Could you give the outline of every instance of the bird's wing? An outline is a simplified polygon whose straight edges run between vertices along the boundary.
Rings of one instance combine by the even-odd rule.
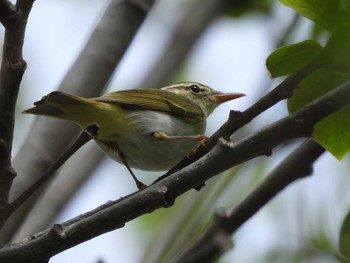
[[[167,91],[155,89],[134,89],[130,90],[124,90],[106,94],[93,100],[102,102],[119,104],[119,105],[124,107],[142,110],[152,110],[157,111],[164,112],[171,115],[182,117],[186,117],[198,119],[203,119],[204,115],[200,107],[196,104],[190,100],[182,96],[174,94],[174,93]]]

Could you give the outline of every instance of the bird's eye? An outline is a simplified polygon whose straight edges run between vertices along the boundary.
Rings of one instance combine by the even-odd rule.
[[[193,92],[196,93],[200,93],[200,91],[201,91],[199,86],[197,85],[192,85],[188,88]]]

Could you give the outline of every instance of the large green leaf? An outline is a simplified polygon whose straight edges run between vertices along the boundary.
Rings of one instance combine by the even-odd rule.
[[[308,18],[331,32],[336,24],[337,13],[339,6],[339,0],[278,0],[283,4],[293,9],[301,15]]]
[[[322,49],[321,45],[317,42],[312,40],[307,40],[299,43],[281,47],[272,52],[268,57],[266,61],[266,65],[271,77],[277,77],[289,74],[294,72],[300,68],[306,63],[316,56]]]
[[[347,106],[328,116],[315,125],[313,135],[315,140],[319,143],[335,156],[338,159],[342,159],[350,150],[350,106]],[[307,77],[299,84],[299,88],[295,90],[293,97],[288,100],[288,109],[291,113],[298,110],[313,100],[324,94],[348,80],[350,79],[350,74],[348,73],[339,72],[329,69],[319,69]]]

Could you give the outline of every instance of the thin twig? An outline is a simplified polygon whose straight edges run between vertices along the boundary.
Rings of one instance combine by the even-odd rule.
[[[9,205],[9,209],[13,212],[17,209],[37,191],[48,179],[52,177],[53,173],[55,173],[67,159],[68,159],[80,148],[89,141],[96,138],[98,133],[98,129],[99,129],[98,125],[94,123],[87,126],[81,134],[73,144],[61,155],[57,161],[53,163],[51,167],[35,182]]]

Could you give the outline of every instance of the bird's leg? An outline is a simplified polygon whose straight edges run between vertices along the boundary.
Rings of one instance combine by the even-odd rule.
[[[158,132],[154,132],[153,135],[156,139],[161,140],[174,140],[183,139],[198,140],[201,144],[204,140],[205,142],[208,138],[207,136],[203,135],[187,135],[175,136],[167,135],[165,132],[161,131],[156,131]]]
[[[140,190],[141,190],[147,187],[146,185],[139,180],[138,179],[133,172],[125,159],[124,156],[120,150],[118,148],[118,151],[120,158],[124,164],[131,175],[136,184],[137,188]]]
[[[124,156],[124,155],[120,149],[117,143],[113,141],[114,142],[109,142],[107,143],[111,146],[117,151],[120,158],[123,163],[124,164],[131,175],[138,189],[141,190],[147,187],[146,185],[139,180],[138,179],[135,175],[130,167],[127,162]]]
[[[190,161],[194,161],[197,154],[197,149],[195,149],[193,150],[186,155],[186,156]],[[210,150],[205,144],[205,143],[208,138],[204,139],[200,141],[199,142],[200,145],[209,151]]]
[[[163,140],[174,140],[183,139],[198,140],[200,145],[201,145],[206,148],[205,143],[205,142],[208,138],[207,136],[203,135],[191,135],[173,136],[167,135],[165,132],[161,131],[156,131],[158,132],[154,132],[153,135],[156,139]],[[194,150],[187,154],[187,158],[191,160],[193,160],[195,157],[197,153],[196,150]]]

